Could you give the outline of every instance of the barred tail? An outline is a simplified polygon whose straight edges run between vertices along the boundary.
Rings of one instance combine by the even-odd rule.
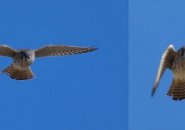
[[[13,66],[13,64],[11,65],[2,71],[4,73],[9,75],[12,79],[21,80],[25,80],[32,79],[34,76],[30,68],[31,67],[28,67],[24,69],[18,69]]]
[[[185,81],[181,82],[183,81],[177,81],[179,82],[175,81],[177,82],[173,81],[171,86],[167,94],[168,96],[172,96],[172,99],[176,100],[180,100],[185,99]]]

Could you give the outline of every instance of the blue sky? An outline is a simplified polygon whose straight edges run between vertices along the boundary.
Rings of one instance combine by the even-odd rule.
[[[180,101],[173,101],[170,97],[166,96],[166,94],[172,81],[172,71],[167,70],[162,78],[157,91],[154,97],[152,99],[150,96],[152,88],[155,78],[160,60],[162,54],[171,42],[172,42],[177,51],[180,47],[185,45],[185,5],[185,1],[179,0],[154,0],[156,1],[148,0],[150,1],[142,0],[130,0],[129,3],[129,126],[130,130],[185,130],[185,118],[184,114],[185,102],[184,100]]]
[[[118,0],[32,0],[28,1],[20,0],[0,0],[0,44],[7,44],[15,48],[30,48],[35,49],[47,44],[61,44],[77,46],[94,46],[99,47],[97,51],[85,54],[62,57],[46,58],[36,60],[31,67],[36,77],[34,80],[24,81],[18,81],[10,79],[7,75],[1,74],[0,79],[0,129],[5,130],[121,130],[127,127],[127,66],[127,32],[127,8],[126,1]],[[11,63],[11,59],[4,57],[0,57],[0,66],[1,70],[5,68]],[[124,58],[126,60],[120,60]]]

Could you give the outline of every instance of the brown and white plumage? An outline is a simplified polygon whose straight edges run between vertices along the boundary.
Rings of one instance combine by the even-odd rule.
[[[88,52],[95,50],[97,48],[92,47],[86,48],[88,47],[82,47],[70,46],[66,46],[60,45],[62,46],[52,45],[48,45],[50,46],[46,46],[39,49],[35,50],[35,56],[36,58],[40,57],[51,56],[58,56],[69,55]]]
[[[14,56],[17,52],[17,51],[10,47],[6,45],[0,45],[0,55],[3,56],[13,57],[13,54]]]
[[[173,46],[174,45],[169,45],[169,46],[165,51],[162,56],[158,70],[157,74],[152,91],[152,96],[154,95],[157,88],[160,80],[163,74],[167,68],[171,70],[173,73],[173,81],[169,90],[167,94],[167,95],[172,96],[172,97],[174,100],[178,100],[185,99],[185,48],[183,47],[181,48],[176,52]]]
[[[23,69],[17,69],[13,64],[11,65],[2,71],[4,73],[10,75],[10,76],[12,79],[21,80],[25,80],[32,79],[34,76],[32,72],[30,67],[28,66]]]
[[[0,45],[0,56],[5,56],[10,57],[13,59],[13,63],[8,67],[1,72],[8,74],[12,78],[18,80],[23,80],[32,79],[34,76],[31,70],[30,65],[34,62],[35,58],[45,57],[50,56],[60,56],[76,54],[84,53],[96,50],[96,48],[92,47],[79,47],[73,46],[55,45],[49,45],[36,50],[24,49],[22,49],[16,50],[6,45]]]

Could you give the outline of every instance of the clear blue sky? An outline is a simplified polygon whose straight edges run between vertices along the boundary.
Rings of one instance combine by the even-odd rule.
[[[0,0],[0,44],[7,44],[15,48],[30,48],[34,49],[47,44],[61,44],[77,46],[95,46],[99,48],[97,51],[85,54],[62,57],[46,58],[40,59],[35,61],[32,66],[32,70],[36,76],[35,80],[25,81],[18,81],[10,79],[7,75],[0,74],[0,129],[3,130],[122,130],[127,127],[127,70],[127,45],[123,45],[127,43],[127,18],[127,8],[126,1],[120,0],[32,0],[28,1],[22,0]],[[1,70],[11,64],[11,59],[0,57],[0,68]]]
[[[172,81],[172,71],[167,70],[162,78],[157,91],[153,98],[150,97],[152,88],[155,78],[160,60],[162,54],[169,44],[172,42],[177,51],[180,47],[185,45],[185,1],[179,0],[130,0],[129,13],[129,54],[129,79],[129,124],[130,130],[185,130],[185,100],[179,101],[174,101],[168,96],[166,94]]]

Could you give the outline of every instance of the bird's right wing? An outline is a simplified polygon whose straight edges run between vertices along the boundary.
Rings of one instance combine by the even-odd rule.
[[[56,45],[47,45],[49,46],[45,46],[39,49],[35,50],[35,56],[36,58],[40,57],[53,56],[60,56],[69,55],[83,53],[89,52],[97,49],[93,47],[82,47],[72,46]]]
[[[6,56],[11,57],[18,52],[14,49],[6,45],[0,45],[0,56]]]
[[[166,69],[166,68],[170,68],[170,70],[173,64],[173,61],[177,53],[176,53],[174,48],[173,45],[169,45],[168,47],[163,54],[161,59],[157,74],[154,84],[152,91],[152,96],[154,95],[157,88],[160,80],[163,74]]]

